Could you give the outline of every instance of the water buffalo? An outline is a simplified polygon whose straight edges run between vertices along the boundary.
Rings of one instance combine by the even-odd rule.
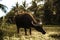
[[[46,33],[40,25],[35,26],[37,25],[33,25],[34,21],[31,17],[30,15],[26,14],[20,14],[22,15],[17,15],[15,16],[15,20],[17,28],[17,32],[19,33],[19,28],[24,28],[25,32],[25,35],[27,35],[27,30],[25,29],[29,28],[30,30],[30,36],[31,34],[31,27],[35,28],[37,31],[42,32],[42,34],[45,34]],[[32,22],[33,22],[33,23],[32,24]]]

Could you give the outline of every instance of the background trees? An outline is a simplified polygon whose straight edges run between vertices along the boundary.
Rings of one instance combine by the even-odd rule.
[[[2,4],[0,4],[0,8],[5,14],[7,10],[5,9],[8,7]],[[3,15],[2,20],[2,24],[4,24],[5,20],[4,22],[5,18]]]
[[[58,0],[53,1],[55,0],[45,0],[45,3],[44,4],[40,4],[38,5],[39,2],[44,0],[32,0],[32,5],[31,6],[27,8],[28,5],[27,5],[25,0],[22,4],[23,5],[19,5],[17,1],[16,6],[13,7],[9,13],[8,11],[8,14],[6,16],[7,19],[12,18],[15,16],[15,13],[18,14],[18,11],[23,10],[24,10],[28,11],[33,12],[33,16],[34,14],[36,19],[40,19],[41,18],[44,24],[60,24],[60,7],[59,9],[60,5],[60,1]],[[6,9],[7,7],[0,4],[0,7],[5,13],[6,11]],[[5,10],[3,10],[3,9],[4,9]]]
[[[54,2],[54,6],[56,11],[56,18],[57,24],[60,24],[60,1],[59,0],[55,0]]]
[[[51,8],[52,8],[50,3],[52,2],[48,1],[46,3],[45,1],[44,8],[44,18],[45,16],[44,21],[46,21],[45,24],[51,24],[52,15],[53,13]]]
[[[0,9],[4,12],[6,13],[6,8],[8,7],[4,6],[6,5],[0,4]],[[3,33],[1,29],[0,32],[0,40],[3,40]],[[3,21],[2,25],[4,23],[4,19],[5,19],[3,16]],[[1,18],[0,21],[2,21]]]

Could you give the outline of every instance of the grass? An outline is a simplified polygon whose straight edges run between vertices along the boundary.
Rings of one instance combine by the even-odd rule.
[[[44,27],[44,29],[47,33],[44,35],[40,32],[39,32],[34,29],[32,29],[32,35],[29,35],[29,30],[27,28],[28,32],[27,31],[28,35],[26,35],[28,36],[24,35],[24,29],[22,27],[19,34],[19,36],[16,32],[17,28],[16,30],[16,25],[14,24],[9,24],[11,25],[4,24],[6,25],[0,26],[1,31],[0,32],[2,31],[3,35],[2,36],[3,40],[60,40],[60,27],[56,25],[55,24],[53,28],[53,25],[47,26],[49,25],[44,25],[43,29]],[[1,35],[1,34],[0,33],[0,35]],[[1,37],[0,36],[0,38],[1,38]]]
[[[60,39],[60,34],[50,34],[49,37]]]

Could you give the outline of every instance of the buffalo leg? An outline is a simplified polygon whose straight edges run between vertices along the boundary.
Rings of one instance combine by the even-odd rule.
[[[30,31],[30,36],[31,34],[31,27],[29,33]]]
[[[17,26],[17,33],[19,33],[19,28]]]
[[[24,30],[25,28],[25,35],[27,35],[27,31],[25,27]]]

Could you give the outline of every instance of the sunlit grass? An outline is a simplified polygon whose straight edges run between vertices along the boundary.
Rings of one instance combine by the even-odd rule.
[[[44,27],[46,26],[43,27],[46,32],[46,34],[44,35],[40,32],[39,32],[34,29],[32,29],[32,35],[29,35],[29,30],[27,28],[28,32],[28,35],[25,35],[24,30],[22,27],[19,34],[16,33],[16,30],[17,32],[16,25],[14,24],[8,24],[10,25],[4,24],[6,25],[0,26],[1,31],[2,29],[3,35],[3,39],[6,40],[59,40],[60,38],[60,30],[59,32],[60,28],[58,25],[58,27],[54,27],[50,26],[51,27]]]

